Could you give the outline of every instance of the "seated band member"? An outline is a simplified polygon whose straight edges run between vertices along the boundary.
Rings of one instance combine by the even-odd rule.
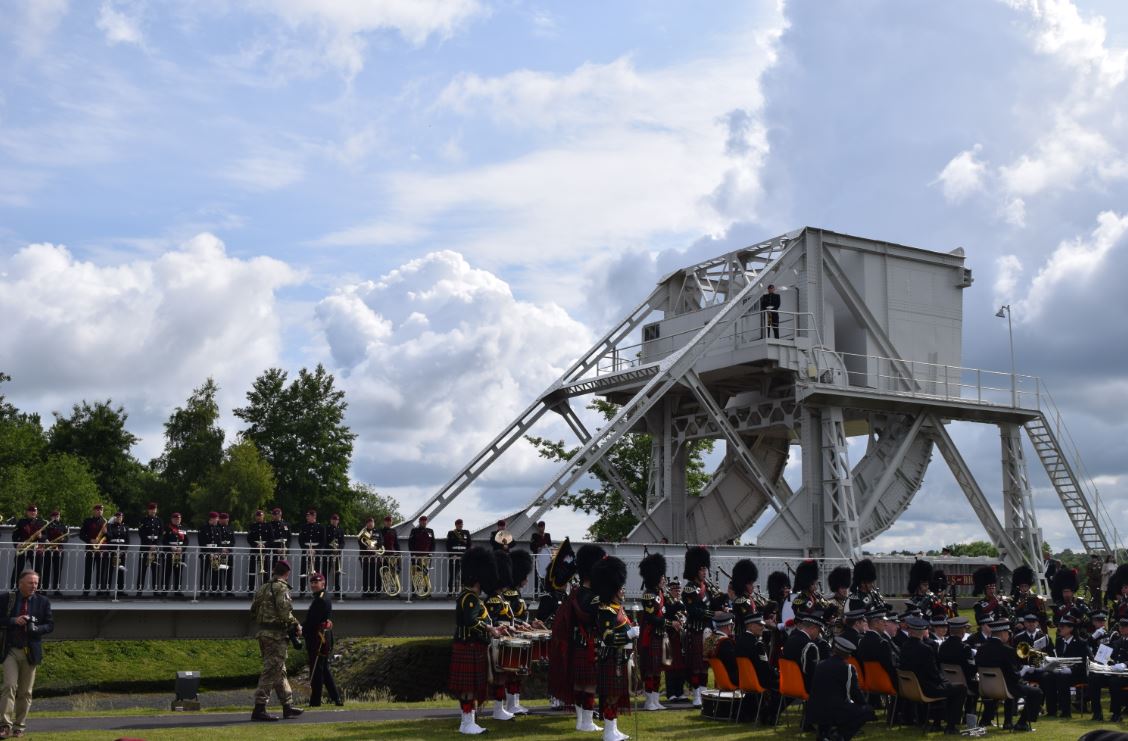
[[[631,711],[630,694],[630,669],[628,665],[633,641],[639,636],[639,629],[631,623],[622,607],[627,573],[625,564],[617,557],[608,556],[595,564],[591,570],[591,584],[599,600],[599,605],[596,622],[597,650],[597,685],[600,708],[604,722],[603,741],[624,741],[630,737],[617,730],[618,714]]]
[[[1062,658],[1075,658],[1084,659],[1079,663],[1067,666],[1060,666],[1055,669],[1058,700],[1056,706],[1061,718],[1072,718],[1071,687],[1088,683],[1086,676],[1086,663],[1092,656],[1087,642],[1074,636],[1074,625],[1071,619],[1064,617],[1057,627],[1057,636],[1051,647],[1050,655]],[[1048,710],[1048,715],[1053,716],[1053,710]],[[1047,698],[1047,707],[1051,707]]]
[[[811,722],[817,725],[818,738],[837,738],[848,741],[855,735],[866,722],[874,718],[874,712],[861,692],[854,667],[847,663],[847,658],[855,652],[854,644],[840,635],[833,640],[831,656],[816,667],[809,686],[810,696],[808,715]]]
[[[960,719],[968,690],[964,686],[951,684],[940,675],[933,651],[923,641],[929,626],[928,620],[915,616],[908,619],[909,637],[901,647],[900,670],[914,673],[925,696],[946,698],[943,718],[945,722],[945,734],[958,736],[959,732],[957,725]]]
[[[1109,687],[1111,722],[1121,721],[1124,688],[1128,685],[1128,673],[1118,676],[1089,672],[1090,688],[1093,698],[1093,720],[1102,720],[1101,697],[1101,688]],[[1107,644],[1112,650],[1107,664],[1122,672],[1128,669],[1128,617],[1118,620],[1117,632],[1107,639]]]
[[[496,590],[497,579],[496,565],[490,552],[480,547],[473,547],[463,555],[460,570],[464,586],[455,603],[455,617],[456,621],[450,667],[449,690],[452,696],[459,701],[461,709],[460,733],[470,735],[480,734],[488,730],[475,723],[476,706],[486,701],[489,666],[489,647],[491,639],[500,637],[504,633],[492,624],[480,595]]]
[[[736,660],[737,656],[735,642],[733,637],[734,619],[731,613],[720,613],[713,619],[713,633],[703,641],[706,658],[715,658],[720,660],[729,676],[731,682],[736,683],[740,680]]]
[[[665,600],[666,572],[666,559],[660,552],[644,556],[639,566],[639,572],[643,581],[642,611],[639,615],[640,635],[637,654],[646,697],[644,710],[653,711],[666,709],[659,702],[659,694],[662,672],[668,658],[663,655],[663,646],[670,647],[666,637],[667,617]]]
[[[803,677],[805,687],[809,693],[816,665],[820,662],[819,650],[817,642],[825,625],[817,616],[804,614],[796,616],[796,626],[788,636],[783,648],[782,658],[793,661],[798,665]]]
[[[1042,705],[1043,695],[1042,690],[1023,681],[1023,677],[1031,671],[1033,667],[1021,667],[1014,648],[1009,645],[1011,627],[1008,620],[1000,620],[991,624],[992,636],[977,650],[976,662],[978,669],[995,668],[999,670],[1006,683],[1008,691],[1012,697],[1025,699],[1022,715],[1019,723],[1013,726],[1015,732],[1027,732],[1033,730],[1032,726]],[[1005,704],[1005,728],[1009,727],[1015,703],[1012,699]]]
[[[965,701],[964,714],[974,713],[978,694],[978,677],[973,658],[973,649],[964,639],[967,633],[968,621],[967,617],[957,617],[949,620],[949,633],[938,649],[937,656],[939,663],[958,666],[963,673],[968,690],[968,695]]]

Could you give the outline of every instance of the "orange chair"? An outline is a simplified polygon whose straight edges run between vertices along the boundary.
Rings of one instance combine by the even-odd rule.
[[[887,725],[892,726],[898,694],[891,678],[879,661],[865,661],[863,665],[867,689],[870,694],[878,694],[893,698],[887,707]]]
[[[863,692],[869,692],[868,687],[866,683],[863,668],[860,662],[853,656],[849,656],[847,659],[847,663],[854,667],[858,679],[859,689]]]
[[[800,715],[800,728],[803,724],[802,720],[805,715],[806,703],[809,698],[805,683],[805,679],[797,662],[788,659],[780,658],[779,662],[780,680],[780,702],[777,711],[777,725],[782,713],[784,698],[791,698],[799,701],[802,708]]]
[[[739,687],[742,693],[752,693],[759,696],[759,700],[757,704],[756,717],[757,721],[759,719],[766,690],[759,681],[753,662],[748,657],[737,657]]]
[[[718,658],[709,658],[708,662],[713,673],[715,687],[718,691],[718,700],[714,705],[714,713],[711,717],[715,719],[720,718],[718,713],[721,697],[725,693],[730,693],[729,700],[729,721],[732,722],[739,717],[743,702],[743,694],[738,686],[733,683],[723,662]],[[733,713],[734,707],[737,712]]]

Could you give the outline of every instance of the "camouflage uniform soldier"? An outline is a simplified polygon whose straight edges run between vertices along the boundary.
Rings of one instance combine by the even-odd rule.
[[[275,721],[279,718],[267,713],[266,708],[272,688],[283,707],[283,718],[292,718],[301,715],[303,711],[292,706],[293,695],[286,673],[287,644],[292,631],[295,636],[301,636],[301,625],[292,612],[292,602],[288,580],[291,568],[286,560],[280,560],[273,565],[271,581],[259,587],[252,602],[252,615],[258,626],[257,636],[264,665],[254,696],[255,704],[251,719],[255,721]]]

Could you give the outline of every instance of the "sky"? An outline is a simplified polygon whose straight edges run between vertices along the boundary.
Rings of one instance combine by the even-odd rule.
[[[1128,515],[1128,322],[1128,19],[1128,10],[1112,0],[746,2],[701,7],[669,2],[541,3],[518,0],[203,0],[182,4],[124,0],[0,0],[0,369],[14,377],[5,392],[19,408],[49,416],[79,401],[110,398],[126,407],[141,461],[161,452],[163,421],[209,376],[216,380],[229,437],[240,428],[232,413],[263,369],[327,366],[346,392],[356,441],[352,476],[398,498],[406,515],[434,492],[669,270],[806,225],[942,251],[963,247],[976,281],[964,294],[964,365],[1006,371],[1010,364],[1006,322],[993,316],[1001,303],[1012,306],[1017,370],[1042,377],[1114,518]],[[866,548],[915,550],[984,537],[972,516],[938,454],[923,487],[901,521]],[[524,505],[551,473],[528,445],[518,445],[478,489],[432,523],[442,531],[459,513],[474,527]],[[950,430],[992,502],[1001,509],[998,431],[953,423]],[[1055,549],[1078,542],[1035,457],[1027,460],[1040,524]],[[550,532],[580,536],[584,518],[555,510]]]

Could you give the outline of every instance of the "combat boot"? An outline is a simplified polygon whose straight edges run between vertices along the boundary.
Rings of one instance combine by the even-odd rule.
[[[265,703],[256,703],[251,717],[252,721],[277,721],[280,719],[276,716],[272,715],[267,712]]]
[[[292,705],[288,704],[283,705],[283,718],[287,719],[291,718],[295,718],[303,714],[303,710]]]

